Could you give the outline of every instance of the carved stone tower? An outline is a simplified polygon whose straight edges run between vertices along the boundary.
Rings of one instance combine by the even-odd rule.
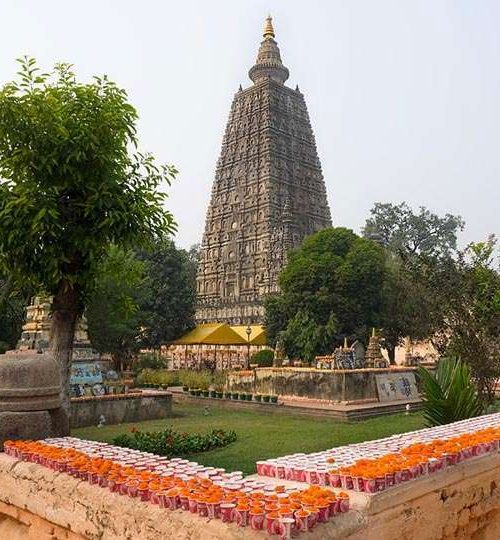
[[[248,72],[253,85],[246,89],[240,88],[234,97],[216,170],[202,243],[201,257],[197,278],[198,303],[196,316],[198,322],[226,322],[234,324],[247,324],[263,321],[264,312],[262,302],[266,295],[277,291],[279,273],[285,263],[288,251],[301,243],[305,236],[332,225],[321,167],[303,94],[297,88],[293,90],[284,84],[290,73],[282,63],[270,15],[266,20],[263,37],[255,64]]]

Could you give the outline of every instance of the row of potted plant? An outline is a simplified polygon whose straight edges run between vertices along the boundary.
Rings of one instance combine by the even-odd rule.
[[[195,389],[184,386],[183,391],[193,396],[198,396],[222,399],[222,398],[243,401],[252,401],[268,403],[278,403],[278,396],[265,394],[257,394],[227,391],[223,392],[214,390],[205,390],[197,388]]]

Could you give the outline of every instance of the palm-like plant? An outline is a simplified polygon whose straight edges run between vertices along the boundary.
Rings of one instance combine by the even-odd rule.
[[[484,406],[479,396],[477,388],[471,378],[471,370],[467,363],[458,358],[448,358],[440,360],[434,375],[421,366],[418,371],[422,385],[423,395],[423,412],[427,425],[432,426],[447,424],[452,422],[477,416],[483,412]]]

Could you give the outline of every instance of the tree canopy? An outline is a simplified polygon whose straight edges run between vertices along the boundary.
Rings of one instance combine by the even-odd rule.
[[[18,282],[30,282],[54,296],[51,350],[61,366],[64,408],[68,417],[69,366],[76,319],[83,311],[85,299],[92,287],[96,269],[111,245],[133,245],[173,230],[174,222],[171,214],[164,209],[165,193],[160,190],[162,183],[170,183],[176,172],[173,167],[156,165],[153,155],[137,152],[136,122],[138,113],[128,101],[126,92],[106,77],[95,77],[88,83],[78,82],[69,64],[58,64],[50,75],[42,73],[33,59],[23,58],[16,80],[0,89],[0,238],[0,268],[7,269]]]
[[[174,242],[166,236],[158,239],[146,250],[124,250],[113,246],[100,266],[95,289],[90,299],[86,313],[89,327],[89,336],[95,349],[103,353],[111,353],[118,368],[128,365],[140,348],[151,348],[156,349],[183,334],[194,326],[196,258],[196,250],[188,251],[176,248]]]
[[[144,323],[145,316],[140,306],[151,296],[144,262],[137,259],[133,250],[125,250],[112,246],[98,269],[95,288],[89,300],[86,312],[90,342],[99,352],[112,354],[116,369],[120,370],[130,362],[134,354],[140,347],[140,333]]]
[[[384,286],[384,307],[380,322],[385,344],[389,354],[389,359],[394,362],[395,348],[402,343],[403,338],[408,337],[418,340],[431,336],[441,326],[443,315],[442,306],[439,301],[440,296],[430,284],[429,275],[438,266],[451,264],[457,253],[457,233],[465,227],[461,217],[448,214],[442,217],[421,206],[417,213],[406,204],[376,203],[363,229],[364,237],[372,239],[384,247],[387,257],[387,274]]]
[[[429,257],[447,257],[452,255],[457,247],[457,233],[463,229],[464,223],[460,216],[447,214],[443,217],[438,216],[424,207],[420,207],[417,214],[404,202],[397,205],[390,203],[376,203],[371,211],[371,216],[367,220],[362,232],[364,237],[369,238],[376,241],[405,260],[414,255],[425,255]]]
[[[288,262],[280,276],[280,293],[266,300],[266,323],[270,340],[276,340],[279,331],[288,356],[312,360],[315,355],[329,353],[346,336],[366,335],[370,326],[376,326],[379,321],[382,304],[382,289],[386,273],[384,250],[373,241],[359,237],[350,230],[343,228],[329,228],[307,237],[299,248],[290,253]]]
[[[138,254],[140,260],[144,261],[150,294],[146,297],[140,307],[145,314],[145,326],[141,334],[141,343],[143,347],[157,349],[162,345],[175,339],[194,327],[194,320],[196,296],[196,276],[198,252],[194,246],[190,251],[177,248],[171,239],[164,237],[158,239],[150,250],[141,250]]]
[[[457,260],[451,264],[438,266],[428,278],[439,297],[443,312],[442,323],[433,340],[443,354],[458,356],[467,362],[477,383],[482,400],[490,403],[494,401],[496,381],[500,375],[500,269],[498,263],[497,241],[492,235],[487,241],[470,244],[458,253]]]

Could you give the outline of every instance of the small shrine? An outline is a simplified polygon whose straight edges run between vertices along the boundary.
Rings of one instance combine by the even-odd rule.
[[[385,368],[389,366],[389,362],[383,357],[381,347],[380,338],[377,334],[375,328],[373,328],[372,333],[370,337],[366,353],[366,367],[373,368]]]
[[[70,393],[72,397],[89,396],[96,396],[122,392],[124,387],[117,373],[112,369],[111,362],[103,357],[93,349],[87,333],[87,325],[85,317],[81,317],[76,326],[73,347],[73,353],[70,377]],[[49,349],[49,342],[52,323],[51,307],[52,303],[51,297],[45,296],[38,296],[33,298],[31,302],[26,309],[26,321],[22,329],[21,337],[13,354],[22,354],[31,352],[46,353]]]
[[[52,323],[51,306],[52,302],[50,297],[37,296],[33,298],[31,302],[26,309],[26,321],[22,328],[22,333],[20,339],[17,344],[17,350],[25,351],[34,350],[41,352],[48,350],[51,327]],[[90,342],[87,335],[87,327],[85,318],[82,316],[75,330],[74,349],[75,356],[82,357],[83,354],[75,353],[77,349],[83,353],[84,349],[88,355],[94,356]]]

